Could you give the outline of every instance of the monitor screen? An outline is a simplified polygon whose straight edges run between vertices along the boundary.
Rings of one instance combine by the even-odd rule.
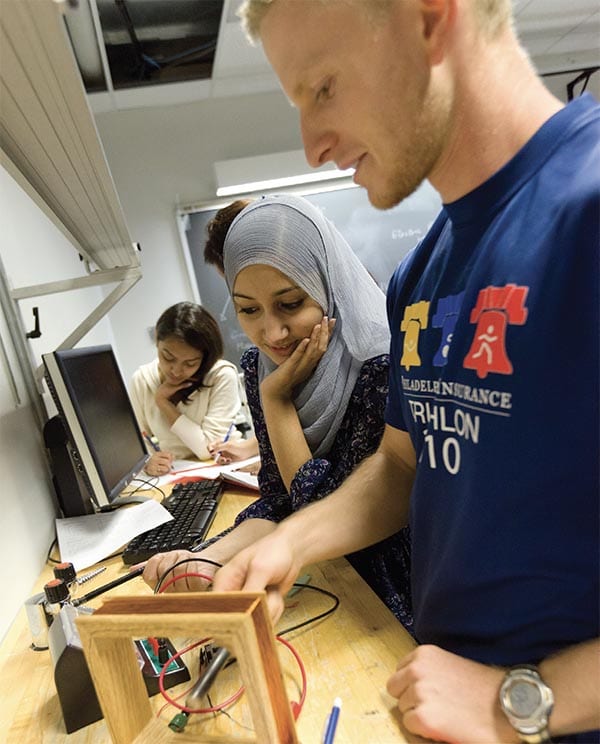
[[[70,455],[97,508],[106,508],[112,504],[124,488],[141,469],[148,456],[142,435],[139,430],[124,382],[111,346],[106,345],[57,351],[43,355],[47,381],[70,445]]]

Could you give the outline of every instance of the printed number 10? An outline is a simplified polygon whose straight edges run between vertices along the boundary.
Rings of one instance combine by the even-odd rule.
[[[453,437],[448,437],[443,442],[442,446],[441,459],[444,466],[449,473],[453,475],[459,471],[460,467],[460,448],[458,440]],[[427,449],[431,469],[437,469],[437,461],[435,449],[435,441],[433,435],[427,434],[424,438]]]

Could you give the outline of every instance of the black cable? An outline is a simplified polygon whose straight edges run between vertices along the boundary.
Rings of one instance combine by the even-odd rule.
[[[336,611],[340,603],[339,597],[332,592],[308,583],[294,583],[293,586],[300,589],[309,589],[318,592],[327,596],[334,600],[333,606],[321,613],[302,622],[278,632],[277,635],[284,635],[324,618]],[[159,579],[153,592],[158,593],[167,576],[179,566],[191,562],[204,562],[219,568],[223,565],[213,560],[201,558],[190,558],[181,559],[163,573]]]
[[[225,708],[221,708],[221,709],[213,714],[214,716],[221,715],[225,716],[236,725],[248,731],[253,732],[254,730],[253,728],[244,724],[240,721],[236,720]],[[215,707],[215,704],[213,703],[209,693],[206,695],[208,703],[211,708]]]
[[[327,590],[308,583],[294,583],[293,587],[313,590],[332,598],[334,602],[333,606],[328,609],[324,612],[295,625],[277,632],[277,636],[282,636],[326,617],[336,611],[340,603],[339,597],[333,593]]]
[[[47,555],[46,562],[55,563],[57,564],[61,562],[61,560],[52,558],[50,555],[54,547],[57,546],[57,538],[54,538],[48,550]]]
[[[567,90],[567,98],[569,102],[573,100],[575,96],[574,93],[575,86],[579,83],[583,81],[583,85],[578,95],[581,96],[587,87],[590,77],[600,69],[599,66],[583,69],[577,77],[567,84],[566,88]]]
[[[217,562],[209,559],[201,558],[194,558],[190,557],[181,560],[177,562],[163,573],[163,574],[159,579],[154,589],[155,594],[159,592],[162,585],[169,573],[170,573],[179,566],[191,562],[203,562],[221,568],[223,564]]]
[[[133,483],[139,481],[141,485],[137,486],[133,491],[126,495],[133,495],[142,489],[144,485],[148,486],[152,489],[158,491],[162,496],[162,501],[164,501],[167,497],[166,493],[156,484],[154,484],[151,482],[155,479],[158,484],[158,476],[151,476],[147,479],[137,477],[132,479],[129,483]]]

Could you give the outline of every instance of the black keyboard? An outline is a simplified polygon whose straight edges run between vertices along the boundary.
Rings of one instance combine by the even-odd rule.
[[[220,480],[202,480],[174,485],[170,496],[161,503],[173,516],[173,519],[137,536],[129,542],[123,553],[123,562],[129,565],[144,561],[157,553],[180,549],[187,550],[200,543],[205,537],[214,519],[224,486]]]

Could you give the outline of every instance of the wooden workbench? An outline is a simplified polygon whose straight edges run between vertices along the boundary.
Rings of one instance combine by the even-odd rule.
[[[334,592],[340,599],[340,606],[334,614],[285,636],[298,652],[306,668],[308,687],[306,701],[297,723],[298,738],[304,744],[316,744],[321,741],[327,715],[335,698],[341,697],[342,707],[335,744],[392,744],[406,741],[399,730],[395,701],[386,694],[385,685],[398,660],[414,647],[414,642],[392,614],[343,558],[307,568],[312,584]],[[9,744],[109,744],[110,738],[104,720],[95,722],[70,734],[66,733],[53,678],[53,667],[49,651],[33,651],[25,613],[22,609],[0,647],[0,740]],[[205,741],[207,735],[220,734],[232,743],[252,739],[250,711],[243,697],[223,714],[191,716],[185,734],[196,734],[199,741]],[[278,625],[279,630],[322,612],[332,605],[332,600],[314,591],[304,589],[288,600],[288,607]],[[252,498],[250,492],[228,490],[224,495],[212,532],[222,530]],[[300,669],[289,651],[278,643],[281,664],[290,700],[299,700]],[[211,691],[213,704],[228,697],[240,686],[235,665],[220,674]],[[81,588],[80,593],[87,592],[128,571],[117,556],[103,563],[108,569]],[[91,601],[90,606],[99,607],[104,597],[152,593],[140,578],[136,578]],[[52,568],[49,564],[43,571],[33,592],[39,591],[52,576]],[[176,711],[169,707],[160,714],[166,726]],[[183,659],[192,673],[196,671],[197,657]],[[151,699],[157,712],[163,708],[164,700],[158,695]],[[180,688],[168,691],[175,696]]]

